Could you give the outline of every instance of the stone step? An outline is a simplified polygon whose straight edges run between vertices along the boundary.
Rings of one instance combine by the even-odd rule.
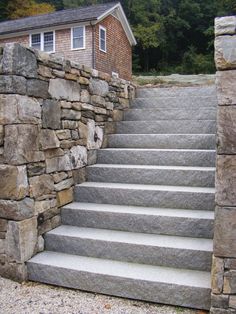
[[[128,183],[140,184],[165,185],[191,186],[214,187],[215,181],[215,168],[211,167],[197,167],[163,166],[135,165],[126,165],[104,164],[97,164],[87,167],[87,177],[88,181],[99,182]]]
[[[194,121],[184,120],[159,120],[157,121],[122,121],[116,123],[116,134],[144,134],[142,133],[149,134],[216,134],[216,120],[202,120]]]
[[[216,120],[216,108],[209,108],[201,107],[197,109],[193,109],[179,108],[181,109],[164,108],[136,109],[129,109],[124,112],[124,120],[129,121],[145,121],[168,120],[188,120],[192,121],[205,120]]]
[[[115,148],[110,148],[108,149],[102,149],[98,150],[97,155],[97,162],[101,164],[116,164],[151,165],[159,165],[188,166],[192,166],[215,167],[215,158],[216,153],[215,150],[210,150],[168,149],[137,149]]]
[[[210,85],[212,86],[207,86],[185,87],[180,87],[158,88],[138,88],[136,92],[137,99],[138,98],[159,97],[212,97],[216,97],[216,89],[215,85]]]
[[[188,237],[213,238],[213,234],[214,212],[212,211],[181,209],[156,208],[136,206],[87,203],[82,203],[74,202],[62,208],[61,217],[62,215],[62,223],[68,225],[83,227],[106,229],[126,231],[168,235],[174,235]]]
[[[215,135],[209,134],[113,134],[108,136],[108,148],[145,148],[168,149],[215,149],[216,143]]]
[[[93,258],[46,251],[35,256],[27,263],[28,269],[28,275],[30,280],[77,289],[116,296],[160,303],[189,307],[199,309],[209,309],[210,305],[210,295],[211,291],[210,282],[210,273],[206,272],[171,268],[141,264],[131,263],[102,259]]]
[[[90,228],[84,228],[72,226],[62,225],[51,231],[46,233],[45,240],[46,250],[51,251],[90,257],[110,259],[125,262],[129,262],[160,266],[198,270],[207,271],[211,271],[211,263],[213,247],[213,241],[209,239],[205,239],[162,235],[151,234],[120,231],[104,229]]]
[[[129,205],[140,206],[172,208],[176,208],[200,210],[214,210],[215,198],[215,188],[186,187],[178,186],[166,186],[152,185],[132,184],[111,183],[91,182],[85,182],[75,187],[75,201],[81,202],[98,203],[121,205]]]
[[[145,109],[150,108],[169,108],[167,109],[176,108],[197,109],[201,107],[209,108],[212,107],[216,109],[217,104],[217,100],[216,96],[185,96],[177,97],[174,96],[170,97],[166,97],[138,98],[134,99],[131,103],[131,108],[133,109],[137,109],[141,108]]]

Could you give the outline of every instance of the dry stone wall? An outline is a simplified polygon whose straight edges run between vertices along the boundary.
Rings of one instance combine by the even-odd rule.
[[[212,272],[212,303],[211,314],[236,314],[236,87],[236,16],[228,17],[217,18],[215,22],[215,32],[216,36],[215,43],[215,60],[217,69],[216,80],[218,95],[217,155],[216,196],[215,229],[214,236],[214,252]]]
[[[115,127],[113,122],[121,119],[125,109],[129,107],[129,99],[134,96],[135,88],[129,82],[118,79],[112,79],[109,75],[69,61],[26,48],[18,44],[7,44],[0,48],[0,275],[18,280],[24,280],[28,277],[25,262],[38,252],[44,250],[44,241],[42,235],[46,232],[60,225],[60,210],[62,206],[73,201],[73,188],[75,184],[83,182],[86,178],[85,167],[96,162],[96,153],[99,148],[106,145],[106,135],[113,132]]]

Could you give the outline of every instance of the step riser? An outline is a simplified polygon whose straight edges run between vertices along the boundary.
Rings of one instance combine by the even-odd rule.
[[[214,135],[174,135],[170,134],[166,135],[148,135],[144,134],[136,135],[114,134],[116,135],[108,135],[108,147],[113,148],[145,148],[168,149],[215,149],[216,144]]]
[[[213,109],[199,108],[198,110],[176,109],[130,109],[124,112],[124,120],[129,121],[145,121],[166,120],[191,120],[189,121],[198,120],[216,120],[216,110],[214,107]]]
[[[119,134],[216,134],[216,122],[214,121],[201,120],[197,121],[191,121],[191,123],[188,121],[176,121],[174,120],[170,121],[166,120],[164,121],[154,121],[156,122],[148,121],[149,122],[143,121],[124,121],[116,123],[116,133]]]
[[[146,215],[144,211],[143,215],[132,214],[97,211],[95,212],[83,210],[76,210],[64,208],[62,211],[62,224],[81,227],[85,227],[123,231],[157,234],[170,235],[174,235],[186,237],[205,238],[213,239],[213,229],[214,221],[209,219],[204,219],[177,217],[156,216]]]
[[[214,193],[205,193],[189,192],[177,191],[179,192],[171,191],[161,191],[130,189],[131,190],[117,188],[80,186],[76,186],[75,191],[75,200],[79,202],[97,203],[101,203],[118,205],[128,205],[141,206],[167,208],[175,208],[201,210],[214,210],[214,200],[215,196]]]
[[[210,305],[210,289],[195,287],[191,287],[162,283],[151,282],[142,280],[135,280],[131,279],[85,272],[57,267],[54,267],[28,262],[28,274],[30,280],[56,285],[82,290],[128,298],[167,304],[177,305],[199,309],[209,309]]]
[[[217,101],[216,97],[210,97],[204,96],[206,97],[170,97],[142,98],[138,98],[132,101],[131,104],[131,108],[137,109],[142,108],[179,108],[196,109],[200,107],[205,107],[207,108],[212,107],[216,107],[217,105]]]
[[[60,235],[56,235],[48,233],[45,238],[46,250],[76,255],[91,257],[108,259],[126,262],[131,262],[157,266],[161,266],[197,270],[206,271],[210,271],[211,265],[212,253],[201,251],[160,247],[154,246],[123,243],[101,240],[80,238],[78,237],[68,237]]]
[[[215,177],[215,171],[173,170],[161,170],[149,169],[151,170],[143,169],[113,168],[91,167],[87,167],[87,175],[88,181],[97,182],[127,183],[139,184],[166,185],[206,187],[214,187]]]
[[[166,88],[138,88],[136,92],[136,97],[140,98],[153,97],[216,97],[216,90],[215,86],[210,86],[208,87],[185,87],[181,88],[176,87]]]
[[[186,152],[176,151],[150,151],[122,150],[98,150],[98,156],[97,162],[107,164],[121,164],[144,165],[158,165],[163,166],[167,165],[176,166],[196,166],[215,167],[215,151],[190,151]]]

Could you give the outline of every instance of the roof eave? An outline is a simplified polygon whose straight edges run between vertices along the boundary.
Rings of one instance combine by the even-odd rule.
[[[137,42],[132,31],[130,26],[123,9],[120,3],[115,4],[112,8],[108,10],[104,13],[98,17],[96,23],[100,22],[102,20],[110,14],[116,9],[118,9],[118,13],[120,21],[123,27],[129,41],[132,46],[134,46],[138,43]]]

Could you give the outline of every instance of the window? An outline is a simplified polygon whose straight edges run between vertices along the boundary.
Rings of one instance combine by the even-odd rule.
[[[99,49],[104,52],[106,52],[106,29],[104,27],[100,26],[99,27]]]
[[[53,52],[54,50],[54,33],[52,32],[46,32],[42,35],[44,36],[43,44],[44,42],[43,50],[46,52]]]
[[[31,47],[35,48],[36,49],[41,50],[41,34],[34,34],[32,35],[31,36]]]
[[[52,31],[48,32],[35,34],[31,34],[30,37],[30,46],[36,49],[51,53],[55,51],[55,35],[54,31]]]
[[[71,49],[84,49],[85,47],[85,26],[79,26],[71,29]]]

